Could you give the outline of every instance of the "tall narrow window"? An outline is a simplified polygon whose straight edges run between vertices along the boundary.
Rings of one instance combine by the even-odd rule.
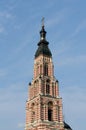
[[[54,98],[54,83],[52,83],[52,95]]]
[[[49,78],[46,82],[46,94],[50,94],[50,81]]]
[[[53,104],[54,103],[50,102],[48,104],[48,120],[51,121],[53,120]]]
[[[44,75],[48,76],[48,65],[46,63],[44,66]]]
[[[50,109],[48,109],[48,120],[51,121],[52,121],[52,110]]]
[[[46,94],[49,94],[50,92],[50,88],[49,84],[46,84]]]
[[[31,122],[34,122],[35,120],[35,105],[36,104],[32,103],[31,110],[31,115],[32,119]]]
[[[59,123],[60,121],[60,109],[59,105],[57,110],[58,118]]]

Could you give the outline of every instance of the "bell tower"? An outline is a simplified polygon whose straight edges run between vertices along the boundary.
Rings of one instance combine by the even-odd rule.
[[[54,75],[54,67],[52,59],[52,54],[49,48],[49,43],[46,39],[46,32],[44,26],[44,24],[42,24],[42,27],[40,33],[40,40],[38,44],[38,47],[35,54],[34,61],[34,73],[32,82],[30,83],[29,84],[28,99],[26,103],[26,119],[25,130],[64,130],[64,126],[62,108],[62,99],[59,94],[59,83],[56,79]]]

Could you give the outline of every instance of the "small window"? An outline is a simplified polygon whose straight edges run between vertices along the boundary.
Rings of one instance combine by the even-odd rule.
[[[48,83],[46,86],[46,94],[50,94],[50,87]]]
[[[54,103],[50,102],[48,104],[48,120],[51,121],[53,120],[53,104]]]
[[[40,74],[42,74],[42,65],[40,65]]]
[[[48,76],[48,65],[46,63],[44,66],[44,75]]]
[[[31,112],[31,122],[34,122],[35,120],[35,105],[36,104],[32,103]]]
[[[50,109],[48,109],[48,120],[51,121],[52,121],[52,110]]]
[[[32,115],[35,115],[35,111],[32,111]]]
[[[54,98],[54,83],[52,83],[52,95]]]

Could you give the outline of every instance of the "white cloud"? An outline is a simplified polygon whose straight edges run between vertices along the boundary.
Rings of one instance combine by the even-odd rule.
[[[0,103],[2,103],[2,105],[6,106],[8,103],[10,107],[11,103],[13,104],[13,101],[17,104],[22,96],[27,96],[25,90],[25,85],[22,83],[16,83],[14,84],[10,84],[9,86],[1,87],[0,90]],[[1,106],[0,108],[1,110]]]
[[[24,123],[19,123],[18,125],[18,122],[22,122],[25,121],[25,104],[27,93],[26,95],[25,86],[23,83],[19,84],[21,83],[17,83],[15,84],[11,84],[9,87],[8,85],[4,87],[0,87],[0,114],[1,116],[0,121],[6,121],[7,125],[9,125],[10,128],[10,122],[12,127],[13,126],[17,128],[15,129],[19,128],[23,129],[24,127]]]
[[[0,70],[0,77],[8,76],[7,75],[7,70],[1,69]]]
[[[6,25],[9,21],[9,24],[13,19],[14,21],[15,16],[10,12],[6,11],[2,11],[1,13],[0,11],[0,33],[4,32],[6,29],[7,24],[5,27],[5,23]]]
[[[56,13],[48,20],[47,20],[46,24],[48,28],[49,27],[56,26],[58,24],[62,21],[63,21],[66,16],[65,13],[66,15],[67,9],[65,8]]]
[[[73,127],[74,130],[74,127],[76,127],[75,123],[77,123],[75,122],[81,123],[81,120],[86,120],[86,111],[85,113],[86,109],[86,102],[85,104],[86,100],[86,87],[82,86],[78,86],[74,85],[76,86],[71,86],[65,87],[62,89],[62,93],[61,96],[62,94],[63,104],[63,112],[65,116],[65,120],[72,123],[68,123],[71,124]],[[79,128],[78,127],[80,126],[77,126],[77,127],[76,130],[80,129],[79,130],[81,129]]]
[[[5,12],[0,12],[0,18],[4,18],[9,19],[13,17],[14,17],[11,13],[4,11]]]
[[[69,50],[71,46],[71,42],[73,42],[73,41],[61,40],[63,41],[59,41],[56,47],[57,49],[58,47],[58,52],[55,48],[54,51],[55,56],[56,55],[60,55],[64,53],[65,53],[65,51]],[[60,46],[58,46],[59,43]]]
[[[63,65],[61,66],[66,65],[73,65],[82,63],[86,63],[86,55],[80,55],[72,57],[67,57],[61,60],[60,61],[58,64],[59,65]]]
[[[82,21],[76,28],[74,32],[71,36],[72,37],[76,36],[77,34],[81,32],[81,31],[86,29],[86,19]]]
[[[23,123],[19,123],[18,126],[20,128],[24,128],[25,126],[25,124]]]
[[[5,30],[6,29],[2,26],[0,26],[0,33],[3,33]]]
[[[21,29],[23,25],[24,24],[16,24],[15,26],[14,24],[14,29],[17,30]]]

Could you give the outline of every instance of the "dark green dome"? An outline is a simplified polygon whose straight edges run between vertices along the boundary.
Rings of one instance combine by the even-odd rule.
[[[46,41],[46,32],[44,28],[44,26],[42,26],[42,28],[40,32],[40,40],[38,44],[38,48],[35,54],[35,58],[42,54],[47,56],[52,57],[51,51],[50,50],[48,46],[49,42]]]
[[[65,130],[72,130],[70,126],[66,123],[64,121],[64,126]]]
[[[51,57],[52,55],[50,49],[48,47],[48,42],[44,41],[40,41],[40,44],[39,42],[40,45],[39,44],[38,48],[35,54],[35,58],[39,56],[41,54]]]

